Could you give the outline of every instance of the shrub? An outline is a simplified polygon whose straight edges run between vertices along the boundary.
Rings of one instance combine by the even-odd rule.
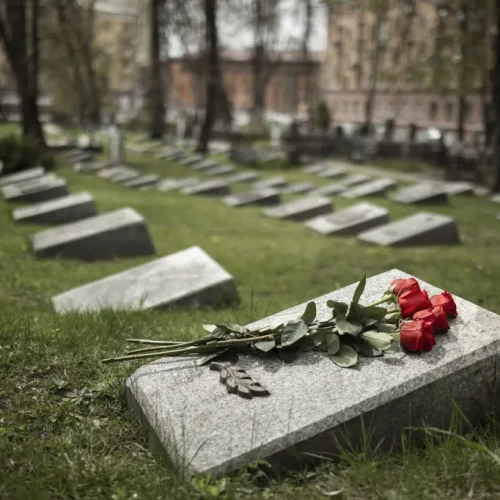
[[[0,159],[3,163],[3,173],[10,173],[21,170],[40,165],[49,170],[55,168],[55,157],[45,146],[30,138],[21,138],[13,134],[0,139]]]
[[[327,132],[330,127],[331,121],[331,117],[329,109],[325,101],[322,100],[318,102],[314,115],[314,121],[316,126],[323,132]]]

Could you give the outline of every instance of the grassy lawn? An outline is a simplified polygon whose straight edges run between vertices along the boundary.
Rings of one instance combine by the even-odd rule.
[[[359,245],[354,238],[327,238],[313,234],[300,224],[265,219],[256,208],[230,209],[219,200],[150,191],[133,191],[92,176],[78,175],[65,166],[59,172],[68,180],[72,193],[87,190],[94,194],[100,213],[126,206],[135,207],[146,219],[160,257],[195,244],[202,247],[235,277],[242,303],[233,309],[120,313],[56,316],[49,301],[54,294],[151,260],[138,258],[96,263],[61,260],[36,261],[29,253],[28,236],[39,228],[12,224],[9,206],[0,200],[0,499],[106,499],[279,498],[432,499],[498,498],[500,494],[500,466],[485,450],[471,449],[454,437],[428,437],[425,449],[408,446],[404,452],[382,455],[368,449],[358,454],[346,453],[336,461],[274,478],[251,468],[211,485],[203,479],[186,480],[180,472],[158,464],[148,452],[138,422],[127,411],[123,393],[124,380],[139,365],[101,366],[98,360],[122,352],[125,337],[192,338],[202,335],[201,323],[224,320],[243,324],[357,281],[365,273],[370,276],[397,267],[500,314],[500,224],[494,217],[500,208],[485,198],[454,198],[448,207],[426,209],[455,216],[464,245],[447,248],[386,249]],[[194,175],[187,167],[128,154],[130,164],[167,176]],[[500,420],[490,419],[481,431],[464,430],[467,439],[477,442],[480,437],[493,453],[500,447]],[[328,183],[297,172],[267,172],[263,175],[283,175],[293,182]],[[393,220],[416,211],[378,198],[376,202],[389,207]],[[336,210],[354,203],[334,197]]]

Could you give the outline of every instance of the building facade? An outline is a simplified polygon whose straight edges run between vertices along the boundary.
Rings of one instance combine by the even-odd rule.
[[[363,3],[345,0],[328,9],[328,42],[321,74],[321,92],[330,109],[335,123],[361,124],[367,121],[368,113],[367,108],[372,107],[371,123],[383,124],[392,119],[397,130],[407,130],[411,123],[421,128],[435,128],[451,132],[456,131],[460,113],[464,118],[465,135],[469,137],[483,130],[486,93],[484,85],[488,53],[488,29],[471,23],[467,26],[469,39],[459,31],[462,27],[460,13],[449,9],[447,0],[406,0],[387,0],[385,10],[374,11],[359,7]],[[472,37],[474,28],[477,36]],[[486,21],[473,19],[478,23]]]

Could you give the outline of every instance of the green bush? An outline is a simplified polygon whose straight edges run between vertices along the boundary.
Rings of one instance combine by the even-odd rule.
[[[317,127],[323,132],[327,132],[330,127],[331,121],[331,117],[329,109],[325,101],[322,100],[317,103],[316,109],[314,115],[314,122]]]
[[[47,147],[32,139],[23,139],[16,135],[12,134],[0,139],[0,159],[4,164],[3,173],[10,173],[36,166],[42,166],[47,170],[52,170],[55,166],[55,157],[47,148]]]

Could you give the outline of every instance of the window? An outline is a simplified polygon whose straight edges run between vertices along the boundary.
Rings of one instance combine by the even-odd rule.
[[[454,104],[451,102],[447,102],[446,105],[446,119],[447,121],[451,121],[453,120],[454,110]]]
[[[421,102],[416,102],[415,107],[415,119],[417,120],[421,120],[422,118],[423,111],[423,107]]]
[[[356,101],[354,103],[354,110],[353,112],[354,116],[357,116],[359,111],[359,103],[360,102]]]
[[[429,111],[429,119],[430,121],[434,121],[437,119],[438,111],[438,105],[436,101],[432,101],[430,104]]]

